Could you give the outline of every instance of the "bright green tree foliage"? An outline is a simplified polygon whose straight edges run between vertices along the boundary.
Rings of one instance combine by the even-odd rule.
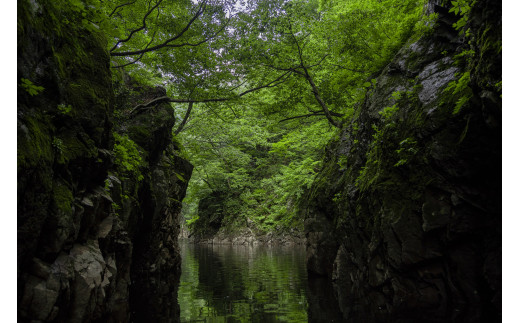
[[[200,201],[213,201],[225,227],[249,225],[261,232],[302,226],[295,213],[295,206],[304,189],[311,183],[320,166],[321,154],[326,143],[341,124],[348,123],[377,75],[410,36],[424,25],[428,18],[422,15],[425,0],[247,0],[178,0],[67,0],[57,4],[71,6],[82,18],[82,23],[94,30],[100,30],[105,34],[115,82],[119,82],[128,74],[140,83],[164,86],[168,96],[160,99],[172,103],[178,120],[174,138],[183,144],[188,158],[196,167],[189,188],[184,215],[193,228],[206,225],[197,210]],[[129,171],[137,171],[140,163],[139,155],[125,137],[116,137],[116,153],[118,165]],[[34,88],[27,81],[25,88],[29,91]]]
[[[255,111],[254,107],[246,106],[219,109],[208,104],[196,110],[191,121],[192,126],[187,128],[182,134],[181,138],[189,159],[195,166],[185,202],[186,206],[184,214],[193,228],[197,228],[197,206],[200,200],[208,197],[217,192],[225,199],[218,201],[223,211],[223,224],[231,229],[244,226],[248,223],[255,229],[264,232],[301,226],[301,221],[295,217],[296,203],[303,191],[313,180],[316,173],[319,169],[322,148],[329,139],[333,132],[324,120],[309,122],[304,126],[297,120],[281,123]]]
[[[363,100],[367,88],[375,84],[372,79],[388,62],[400,47],[421,25],[422,1],[367,1],[360,0],[320,3],[309,1],[258,1],[251,5],[249,12],[242,12],[232,31],[236,39],[232,52],[239,63],[238,67],[248,87],[257,87],[263,84],[275,85],[256,92],[232,108],[212,106],[197,110],[204,120],[192,119],[193,126],[181,136],[190,155],[190,160],[196,164],[195,174],[190,184],[185,215],[192,229],[203,231],[209,222],[198,221],[197,203],[217,192],[212,203],[219,203],[223,226],[230,228],[248,225],[261,231],[283,230],[303,226],[296,214],[296,205],[303,191],[313,180],[320,167],[321,154],[326,143],[335,132],[330,126],[349,121],[354,112],[356,104]]]
[[[279,85],[274,90],[275,104],[279,109],[287,106],[300,108],[299,113],[325,116],[331,124],[336,125],[340,123],[339,117],[345,116],[350,108],[363,98],[372,76],[384,67],[400,47],[423,22],[418,23],[422,15],[423,1],[411,0],[400,1],[356,0],[321,3],[321,11],[316,1],[258,1],[256,7],[250,12],[242,14],[242,20],[238,22],[235,32],[238,42],[237,56],[243,64],[249,67],[248,76],[249,82],[261,83],[274,79],[279,79]]]

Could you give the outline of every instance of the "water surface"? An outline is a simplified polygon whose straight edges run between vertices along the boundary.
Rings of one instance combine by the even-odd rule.
[[[304,247],[233,246],[225,245],[196,245],[181,242],[182,272],[178,295],[181,312],[181,322],[307,322],[307,312],[308,306],[307,297],[308,289]]]

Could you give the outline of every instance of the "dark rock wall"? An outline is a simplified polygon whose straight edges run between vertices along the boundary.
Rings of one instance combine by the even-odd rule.
[[[180,312],[176,297],[180,274],[180,259],[178,239],[180,232],[180,212],[193,166],[179,156],[179,148],[173,143],[172,130],[175,120],[172,108],[167,102],[141,110],[132,110],[135,105],[166,95],[164,89],[139,86],[128,81],[122,91],[118,93],[116,110],[119,117],[115,122],[116,133],[127,136],[136,143],[143,158],[143,171],[140,175],[126,173],[109,175],[108,185],[116,203],[122,206],[118,213],[121,219],[125,222],[129,238],[132,242],[133,251],[130,277],[132,282],[129,298],[133,321],[138,322],[174,322],[178,320]]]
[[[179,230],[178,217],[192,166],[179,156],[178,149],[172,142],[171,130],[175,120],[171,106],[157,106],[135,115],[118,112],[115,119],[114,106],[119,110],[134,106],[141,99],[156,96],[158,89],[142,89],[139,95],[122,99],[114,94],[105,38],[94,27],[83,24],[81,15],[65,4],[43,1],[18,1],[18,180],[17,193],[18,259],[17,263],[18,297],[18,321],[23,322],[77,322],[178,321],[176,290],[180,273],[177,237]],[[123,173],[114,163],[114,130],[134,140],[144,159],[138,173]]]
[[[431,5],[440,15],[434,30],[418,39],[412,39],[383,71],[354,119],[343,127],[338,137],[329,144],[324,168],[308,193],[308,201],[302,205],[307,239],[307,267],[311,274],[327,275],[334,283],[335,292],[344,320],[359,322],[500,322],[501,316],[501,104],[499,81],[501,77],[501,8],[498,2],[482,0],[475,3],[470,16],[471,35],[463,37],[450,26],[459,18],[448,15],[448,8]],[[461,97],[468,101],[456,112],[455,107]],[[461,58],[459,54],[470,49],[475,53]],[[454,91],[451,82],[458,82],[460,91]],[[460,80],[466,71],[470,78]]]

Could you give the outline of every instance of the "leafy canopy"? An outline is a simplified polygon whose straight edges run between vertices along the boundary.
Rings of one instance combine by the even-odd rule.
[[[350,121],[368,89],[374,85],[376,75],[390,60],[405,41],[423,26],[427,17],[423,16],[424,0],[195,0],[70,0],[65,2],[73,8],[89,28],[106,34],[115,82],[120,81],[127,73],[136,81],[150,85],[161,85],[167,89],[167,95],[136,107],[145,109],[160,101],[171,102],[178,120],[175,134],[195,168],[185,201],[184,215],[194,230],[204,222],[197,210],[200,202],[216,196],[220,196],[218,208],[222,223],[229,226],[250,224],[261,232],[303,225],[296,215],[296,203],[319,170],[323,148],[340,125]],[[117,164],[126,171],[137,171],[141,163],[139,153],[124,136],[116,137]],[[27,81],[24,86],[29,90],[33,89]]]

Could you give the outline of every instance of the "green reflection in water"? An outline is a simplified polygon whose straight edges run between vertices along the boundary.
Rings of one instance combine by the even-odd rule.
[[[181,243],[182,263],[182,272],[178,295],[178,299],[181,311],[181,322],[307,322],[307,302],[306,298],[307,278],[305,267],[305,250],[301,247],[267,247],[200,245]]]

